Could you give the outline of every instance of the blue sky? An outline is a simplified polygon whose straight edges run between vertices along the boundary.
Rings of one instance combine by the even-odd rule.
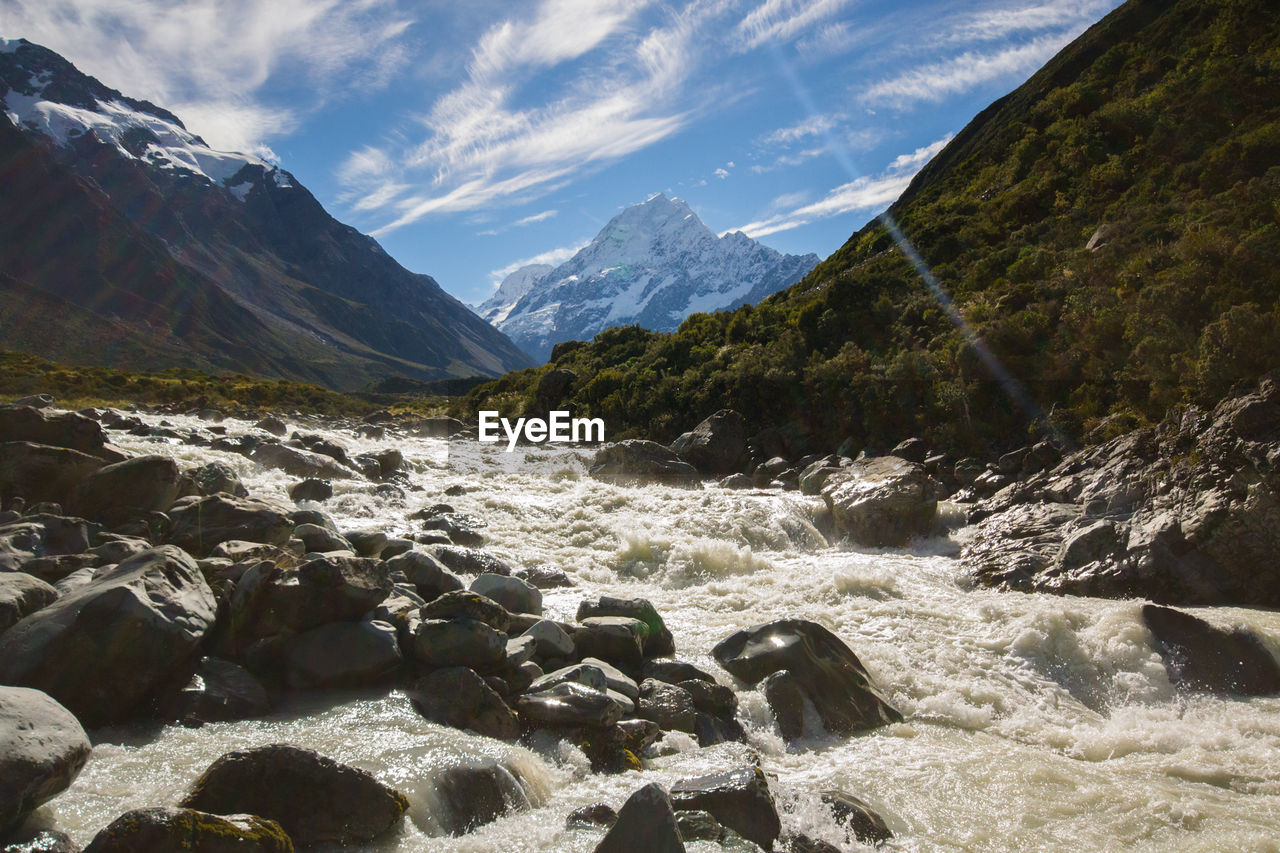
[[[215,147],[264,154],[295,174],[336,217],[374,235],[406,268],[431,275],[463,301],[482,301],[506,272],[528,262],[565,260],[619,210],[661,191],[684,198],[717,233],[741,229],[783,252],[828,254],[900,193],[913,173],[978,111],[1025,79],[1064,45],[1118,4],[1115,0],[998,0],[994,2],[881,2],[874,0],[538,0],[0,0],[0,36],[21,36],[54,49],[110,86],[170,108]]]

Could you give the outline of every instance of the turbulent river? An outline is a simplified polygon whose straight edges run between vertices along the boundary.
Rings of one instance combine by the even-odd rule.
[[[486,523],[487,549],[516,565],[552,564],[566,572],[576,586],[543,592],[547,617],[572,621],[581,599],[606,594],[649,598],[674,633],[678,656],[733,682],[709,654],[713,645],[737,628],[788,616],[820,621],[850,645],[906,720],[861,736],[783,744],[761,694],[742,691],[740,715],[783,812],[784,826],[841,845],[844,837],[818,803],[817,792],[836,787],[863,798],[879,811],[897,837],[886,846],[895,850],[1280,850],[1280,699],[1232,699],[1173,690],[1139,616],[1139,603],[999,592],[968,586],[956,556],[964,529],[904,551],[854,550],[827,542],[809,520],[820,499],[772,491],[614,487],[586,477],[587,452],[547,448],[510,453],[471,441],[375,440],[290,422],[361,452],[396,445],[415,468],[406,500],[375,495],[369,482],[335,481],[335,496],[322,506],[342,529],[382,530],[393,536],[414,529],[407,515],[440,500]],[[98,730],[92,759],[72,787],[39,812],[83,842],[127,809],[172,803],[213,760],[229,751],[283,740],[369,770],[410,797],[409,817],[373,850],[591,851],[601,833],[564,828],[567,813],[601,800],[617,808],[639,786],[730,769],[744,762],[748,749],[735,743],[701,750],[685,735],[667,737],[680,751],[654,760],[646,771],[593,776],[583,755],[568,746],[535,751],[424,722],[401,691],[294,696],[269,718],[186,729],[177,726]],[[431,780],[443,768],[497,759],[520,776],[530,806],[462,837],[442,836]],[[171,453],[187,468],[217,459],[236,468],[252,495],[282,500],[293,479],[234,454],[114,433],[113,442],[134,452]],[[1210,607],[1195,612],[1214,624],[1247,624],[1269,638],[1280,638],[1280,613]],[[179,428],[208,426],[194,419],[169,418]],[[227,420],[228,433],[247,431],[250,424]],[[443,491],[458,484],[466,493],[446,498]],[[720,849],[702,841],[689,850]]]

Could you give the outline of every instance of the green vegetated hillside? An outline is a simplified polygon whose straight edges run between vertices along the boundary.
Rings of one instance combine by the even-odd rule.
[[[1017,90],[984,110],[920,174],[890,211],[978,335],[1039,406],[1024,409],[996,381],[876,219],[800,283],[752,308],[690,318],[672,335],[633,328],[607,330],[586,346],[562,347],[552,365],[510,374],[475,390],[459,408],[530,409],[540,375],[557,366],[578,374],[568,401],[572,408],[606,418],[612,438],[628,434],[670,439],[719,407],[737,408],[758,428],[779,427],[797,448],[830,449],[847,437],[881,449],[908,435],[923,435],[937,447],[984,452],[1022,443],[1044,429],[1028,412],[1044,411],[1060,432],[1077,438],[1154,419],[1179,400],[1209,403],[1280,361],[1280,6],[1259,0],[1130,0],[1074,42]]]

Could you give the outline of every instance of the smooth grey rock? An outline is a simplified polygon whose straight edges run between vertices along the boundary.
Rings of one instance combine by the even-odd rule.
[[[539,658],[566,658],[573,654],[575,648],[572,638],[555,622],[543,619],[535,623],[525,631],[523,635],[533,637],[537,643],[535,653]]]
[[[41,557],[82,554],[89,548],[88,527],[86,520],[46,514],[40,514],[26,517],[0,526],[0,572],[18,571],[31,561]]]
[[[329,456],[307,450],[274,443],[264,443],[257,446],[250,458],[256,463],[266,468],[280,469],[292,476],[301,478],[330,479],[346,479],[356,477],[356,472]]]
[[[672,449],[700,472],[706,474],[726,475],[739,471],[747,461],[748,447],[744,421],[740,414],[730,409],[722,409],[703,420],[694,430],[683,435],[672,444]]]
[[[616,821],[595,849],[595,853],[631,853],[638,850],[647,853],[684,853],[685,846],[678,826],[671,799],[667,792],[657,783],[649,783],[632,794],[618,813]]]
[[[92,747],[80,723],[67,709],[43,692],[22,687],[0,686],[0,839],[5,838],[34,810],[70,786],[89,758]]]
[[[77,412],[54,412],[31,406],[9,405],[0,407],[0,442],[27,442],[56,447],[66,448],[97,456],[101,455],[107,444],[107,437],[101,425],[96,421]]]
[[[535,680],[529,687],[527,692],[540,692],[562,683],[571,682],[583,685],[596,691],[603,692],[609,688],[606,676],[602,668],[589,664],[580,663],[561,668],[546,674]]]
[[[936,497],[922,466],[894,456],[858,460],[830,476],[822,490],[823,497],[832,513],[837,532],[857,544],[865,546],[901,546],[914,537],[925,535],[932,531],[936,509]]]
[[[56,600],[60,593],[54,587],[35,577],[21,572],[2,572],[0,576],[0,635],[23,618]]]
[[[407,652],[416,660],[433,667],[450,667],[461,666],[484,671],[493,669],[505,663],[507,635],[480,621],[467,618],[455,618],[450,620],[426,619],[415,625],[409,638]]]
[[[541,691],[525,693],[517,701],[517,709],[521,719],[533,724],[548,726],[585,726],[597,728],[607,728],[619,722],[622,711],[620,706],[604,692],[573,682],[565,681]]]
[[[709,812],[722,824],[766,850],[771,850],[781,831],[781,821],[764,772],[755,767],[745,767],[736,770],[678,781],[671,789],[672,802],[677,810],[699,810]]]
[[[596,803],[576,809],[566,817],[566,829],[599,827],[608,828],[616,823],[618,816],[617,812],[611,807],[603,803]]]
[[[230,608],[230,629],[235,645],[242,648],[254,640],[287,632],[298,633],[333,622],[355,622],[392,594],[393,586],[385,565],[377,560],[353,557],[322,557],[305,562],[295,568],[284,568],[265,561],[248,570],[237,584]]]
[[[257,679],[239,664],[214,657],[207,657],[202,659],[195,672],[182,688],[162,697],[159,707],[160,713],[164,718],[177,721],[189,726],[199,726],[209,722],[232,721],[263,716],[270,712],[271,706],[267,691]]]
[[[189,555],[169,545],[139,554],[98,574],[92,583],[53,602],[0,635],[0,682],[35,687],[50,694],[90,727],[127,719],[190,659],[216,620],[216,598]]]
[[[675,653],[674,640],[664,621],[650,601],[643,598],[622,598],[610,596],[601,596],[595,599],[588,599],[580,602],[575,619],[580,622],[593,617],[622,617],[639,620],[644,624],[643,651],[645,657],[669,656]]]
[[[135,519],[143,519],[153,512],[167,510],[178,497],[179,483],[179,469],[173,458],[161,455],[146,455],[104,466],[86,477],[76,488],[72,508],[79,516],[113,527]]]
[[[689,693],[681,688],[651,679],[645,679],[641,684],[636,710],[637,717],[655,722],[665,730],[674,730],[692,733],[694,729],[695,717],[695,706]]]
[[[440,772],[433,781],[437,801],[442,805],[441,821],[446,831],[455,836],[465,834],[510,812],[530,808],[530,802],[516,772],[505,764],[491,760],[478,766],[453,767]]]
[[[334,495],[332,484],[328,480],[312,477],[308,477],[291,486],[288,493],[291,500],[299,503],[304,501],[321,502],[328,500]]]
[[[431,601],[447,592],[464,589],[464,583],[448,570],[441,562],[431,555],[421,551],[409,551],[388,559],[386,563],[388,570],[393,576],[397,573],[402,573],[409,582],[415,586],[420,596],[426,601]]]
[[[472,548],[455,545],[434,545],[430,552],[449,570],[459,574],[478,575],[484,573],[508,576],[513,574],[511,567],[505,562],[491,554]]]
[[[634,700],[639,696],[639,687],[636,681],[609,663],[600,659],[588,656],[581,660],[581,665],[594,666],[601,670],[605,676],[607,687],[624,695]]]
[[[381,683],[399,669],[402,659],[396,637],[396,629],[390,623],[378,621],[336,622],[318,627],[289,639],[286,644],[286,682],[290,687],[315,689],[357,687]]]
[[[651,483],[685,487],[693,487],[699,480],[698,471],[674,451],[655,442],[644,440],[629,439],[606,445],[596,452],[589,467],[589,475],[601,481],[622,485],[640,485]]]
[[[180,500],[168,513],[171,523],[167,541],[199,557],[207,556],[218,543],[233,539],[260,542],[283,547],[293,534],[294,522],[276,506],[254,498],[238,498],[225,493],[219,493],[211,496]]]
[[[1256,635],[1246,629],[1222,630],[1192,615],[1163,606],[1147,604],[1142,607],[1142,621],[1151,632],[1172,683],[1196,689],[1253,696],[1280,694],[1280,665]]]
[[[415,707],[427,720],[461,729],[469,729],[479,734],[504,740],[512,740],[519,735],[519,722],[515,714],[495,691],[474,671],[465,667],[451,667],[436,670],[419,680],[408,693]]]
[[[466,618],[483,622],[500,632],[506,632],[510,627],[511,619],[506,609],[496,602],[477,592],[468,590],[456,590],[439,596],[423,606],[421,613],[422,619],[449,619]]]
[[[647,632],[645,624],[639,620],[622,617],[602,617],[589,617],[582,621],[573,635],[576,654],[580,657],[596,657],[628,670],[638,672],[643,662],[643,639]]]
[[[522,613],[541,615],[543,611],[541,591],[519,578],[488,573],[482,573],[476,577],[470,585],[470,589],[493,600],[512,613]]]
[[[292,535],[302,540],[308,552],[317,552],[321,553],[339,551],[355,551],[351,543],[339,534],[326,528],[312,524],[299,524],[294,529]]]
[[[790,619],[757,625],[734,633],[713,648],[713,654],[721,665],[736,677],[754,685],[772,673],[788,669],[802,691],[813,703],[827,729],[836,734],[849,734],[901,721],[901,715],[887,703],[852,650],[830,631],[815,623],[804,620]]]
[[[277,744],[225,754],[212,764],[195,783],[179,806],[222,815],[252,813],[279,823],[298,847],[326,844],[348,845],[370,841],[386,832],[400,820],[410,804],[403,794],[385,785],[368,772],[339,763],[315,752],[284,744]]]
[[[68,448],[55,447],[23,441],[0,442],[0,499],[6,503],[17,497],[24,498],[28,506],[43,502],[53,502],[67,506],[79,482],[106,463],[102,458]]]
[[[535,639],[524,634],[507,640],[506,655],[508,662],[511,666],[517,667],[533,658],[537,644]]]
[[[821,793],[822,802],[831,808],[835,820],[859,841],[868,844],[876,844],[891,839],[893,835],[882,817],[868,804],[855,796],[839,790],[826,790]]]

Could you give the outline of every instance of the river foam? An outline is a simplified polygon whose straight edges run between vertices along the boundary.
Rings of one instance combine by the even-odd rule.
[[[612,486],[585,476],[585,453],[545,448],[506,453],[487,445],[426,439],[376,440],[310,426],[356,453],[395,445],[410,461],[412,488],[401,495],[362,481],[334,481],[335,497],[323,505],[342,528],[406,533],[414,510],[441,500],[483,521],[489,550],[516,565],[550,564],[565,571],[576,587],[545,591],[544,605],[550,617],[571,620],[581,599],[603,594],[649,597],[674,633],[678,654],[732,682],[709,654],[713,644],[740,627],[786,616],[823,623],[851,646],[907,720],[856,738],[823,737],[788,745],[780,740],[761,694],[743,690],[740,714],[792,828],[841,845],[844,839],[816,798],[821,789],[841,788],[873,804],[896,834],[890,850],[1276,850],[1280,824],[1280,700],[1193,695],[1172,688],[1134,603],[972,589],[959,571],[952,534],[907,551],[855,550],[829,544],[811,521],[819,501],[792,493]],[[77,783],[38,814],[66,828],[80,843],[128,808],[174,802],[207,765],[228,750],[278,741],[297,743],[366,769],[409,794],[413,807],[401,830],[371,850],[592,851],[600,834],[563,828],[573,808],[603,800],[617,807],[641,784],[724,770],[747,759],[738,744],[700,750],[688,737],[667,739],[674,751],[643,772],[592,776],[581,753],[559,744],[532,750],[425,723],[400,692],[388,695],[336,694],[296,697],[267,719],[186,729],[171,727],[97,731],[95,753]],[[459,838],[443,837],[433,777],[444,768],[474,761],[498,761],[518,782],[529,807]],[[232,465],[254,494],[284,499],[292,479],[231,454],[113,433],[113,439],[133,452],[171,453],[186,467],[216,459]],[[1243,624],[1280,638],[1280,614],[1225,608],[1196,611],[1219,625]],[[181,428],[200,427],[199,421],[170,417]],[[248,423],[226,422],[229,433],[246,430]]]

